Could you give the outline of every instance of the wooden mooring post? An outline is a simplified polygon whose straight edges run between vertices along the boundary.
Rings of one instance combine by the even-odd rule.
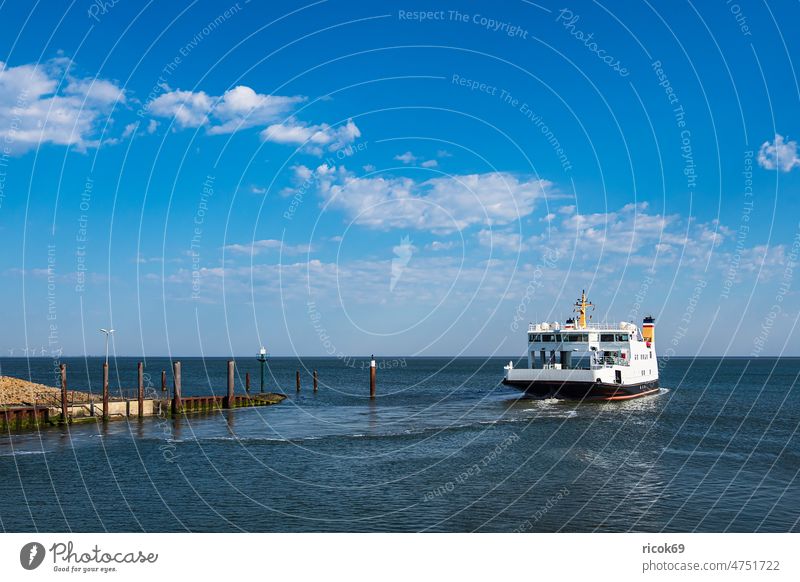
[[[372,354],[370,364],[370,398],[374,399],[376,395],[376,362]]]
[[[245,389],[248,396],[249,396],[250,392],[250,377],[249,372],[246,372],[245,377]]]
[[[299,371],[296,371],[296,392],[300,392],[301,388],[300,373]]]
[[[108,363],[104,361],[103,365],[102,396],[102,416],[104,421],[109,421],[109,374]]]
[[[65,424],[68,422],[68,410],[67,387],[67,369],[65,363],[61,363],[60,367],[61,381],[61,422]]]
[[[317,393],[318,389],[318,375],[317,370],[313,370],[313,392]]]
[[[162,370],[161,375],[161,387],[162,393],[166,393],[167,391],[167,375],[165,370]]]
[[[229,409],[234,407],[234,392],[235,370],[235,364],[234,360],[229,360],[227,363],[228,366],[227,371],[227,394],[223,401],[223,408]]]
[[[173,363],[174,390],[172,404],[172,413],[175,414],[182,412],[181,389],[181,363],[177,361]]]
[[[139,361],[137,366],[138,396],[138,415],[139,419],[142,419],[144,415],[144,381],[143,362]]]

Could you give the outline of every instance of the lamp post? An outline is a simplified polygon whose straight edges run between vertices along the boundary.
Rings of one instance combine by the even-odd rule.
[[[113,334],[116,331],[113,329],[108,329],[100,328],[100,331],[105,334],[105,364],[108,365],[109,347],[109,336]]]
[[[264,372],[265,364],[267,360],[267,352],[266,348],[262,346],[256,359],[260,362],[260,392],[263,393],[264,391]]]
[[[105,346],[106,350],[105,359],[103,366],[102,397],[103,409],[103,413],[102,417],[104,422],[109,421],[109,384],[108,379],[109,377],[108,372],[109,336],[113,334],[115,330],[113,329],[107,329],[101,328],[100,331],[105,334]]]

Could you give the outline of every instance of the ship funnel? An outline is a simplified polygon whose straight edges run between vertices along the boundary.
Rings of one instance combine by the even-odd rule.
[[[654,326],[655,318],[649,315],[643,318],[642,335],[644,339],[648,344],[648,347],[652,343],[654,343]]]

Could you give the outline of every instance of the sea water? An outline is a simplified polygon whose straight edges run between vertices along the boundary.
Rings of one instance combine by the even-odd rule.
[[[81,425],[0,436],[0,528],[4,531],[641,531],[800,531],[800,389],[797,385],[800,359],[672,359],[662,366],[660,394],[622,402],[586,403],[529,399],[500,383],[506,358],[379,358],[377,399],[370,401],[367,360],[272,358],[266,367],[265,389],[289,395],[281,405],[185,416]],[[183,395],[224,394],[226,384],[226,359],[182,359]],[[56,385],[52,358],[0,359],[0,373]],[[67,359],[70,388],[100,391],[101,359]],[[111,359],[111,393],[135,387],[136,358]],[[259,362],[252,358],[237,360],[237,392],[243,392],[244,372],[250,372],[252,391],[260,391]],[[168,359],[147,359],[148,392],[161,395],[160,370],[172,368]],[[319,393],[312,393],[311,370],[319,372]],[[295,393],[295,370],[301,370],[302,391]]]

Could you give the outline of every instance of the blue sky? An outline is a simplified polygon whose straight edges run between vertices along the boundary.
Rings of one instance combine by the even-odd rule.
[[[644,314],[655,314],[661,355],[798,355],[796,262],[800,245],[797,44],[789,23],[798,21],[798,6],[775,3],[647,3],[451,2],[426,13],[426,2],[139,2],[0,4],[0,221],[4,355],[102,353],[101,326],[118,329],[113,347],[119,355],[247,355],[265,343],[274,355],[512,355],[524,353],[527,321],[564,319],[584,287],[596,305],[595,319],[640,321]]]

